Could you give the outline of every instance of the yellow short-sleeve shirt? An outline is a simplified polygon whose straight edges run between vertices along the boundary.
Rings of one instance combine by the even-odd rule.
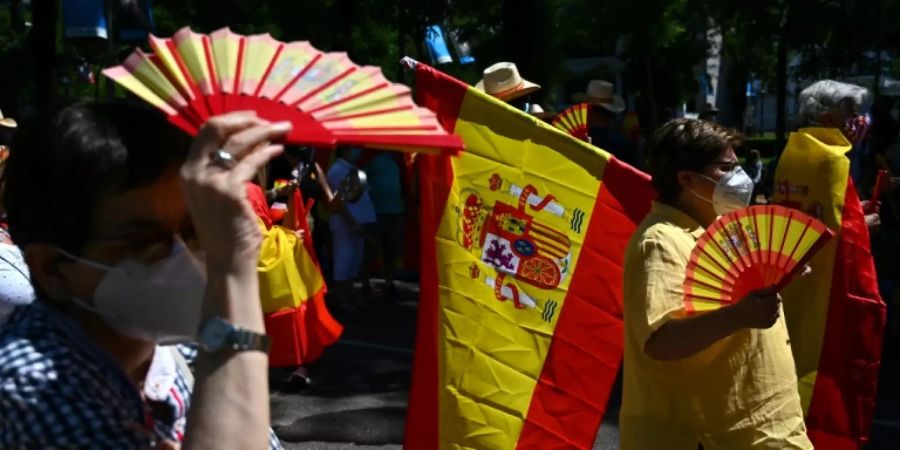
[[[669,362],[651,359],[643,351],[647,339],[670,319],[685,316],[682,285],[689,256],[698,238],[705,231],[686,214],[675,208],[661,203],[654,203],[653,208],[632,237],[625,255],[624,299],[625,342],[623,370],[623,401],[620,416],[620,437],[622,450],[643,449],[695,450],[701,441],[705,449],[812,449],[806,434],[789,338],[783,319],[767,330],[744,329],[687,358]]]

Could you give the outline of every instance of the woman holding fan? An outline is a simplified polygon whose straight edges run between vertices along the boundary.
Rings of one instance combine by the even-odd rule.
[[[625,339],[623,404],[619,419],[622,449],[696,449],[699,441],[707,449],[810,449],[802,413],[789,337],[781,313],[780,296],[772,289],[756,291],[732,305],[700,314],[691,314],[685,309],[683,285],[687,263],[698,238],[717,217],[749,205],[754,183],[740,168],[734,149],[742,140],[738,133],[708,121],[676,119],[659,128],[648,145],[648,165],[659,199],[633,236],[625,255],[624,294]]]

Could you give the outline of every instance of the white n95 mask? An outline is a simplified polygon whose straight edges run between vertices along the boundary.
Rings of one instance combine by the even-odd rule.
[[[700,175],[716,184],[712,199],[701,196],[691,189],[691,191],[695,196],[711,203],[717,215],[724,215],[737,210],[748,207],[751,201],[754,188],[753,180],[748,176],[739,165],[731,171],[727,173],[717,181],[705,175]]]
[[[129,258],[112,267],[78,257],[61,250],[63,254],[81,263],[106,272],[95,290],[92,305],[75,298],[76,304],[101,316],[114,329],[125,335],[141,340],[163,344],[194,341],[201,319],[202,301],[206,287],[205,263],[196,256],[177,238],[169,255],[148,265]]]

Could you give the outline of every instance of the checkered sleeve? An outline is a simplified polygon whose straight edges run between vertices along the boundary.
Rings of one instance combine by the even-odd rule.
[[[101,382],[102,376],[84,370],[63,348],[52,345],[52,340],[40,342],[22,339],[4,342],[0,356],[0,448],[69,448],[130,449],[147,448],[153,438],[140,431],[139,424],[133,423],[133,418],[121,413],[129,410],[110,406],[116,396],[110,387]]]
[[[180,344],[176,345],[176,349],[182,356],[185,360],[192,371],[196,370],[195,364],[198,354],[198,344],[194,343],[187,344]]]

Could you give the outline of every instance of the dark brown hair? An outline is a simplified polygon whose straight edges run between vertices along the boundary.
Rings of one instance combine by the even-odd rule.
[[[743,137],[738,131],[708,121],[682,118],[669,121],[657,130],[648,142],[646,150],[648,157],[647,166],[654,187],[663,202],[671,203],[676,200],[681,191],[677,176],[680,171],[702,172],[706,166],[716,161],[721,152],[730,146],[737,147],[742,143]]]

